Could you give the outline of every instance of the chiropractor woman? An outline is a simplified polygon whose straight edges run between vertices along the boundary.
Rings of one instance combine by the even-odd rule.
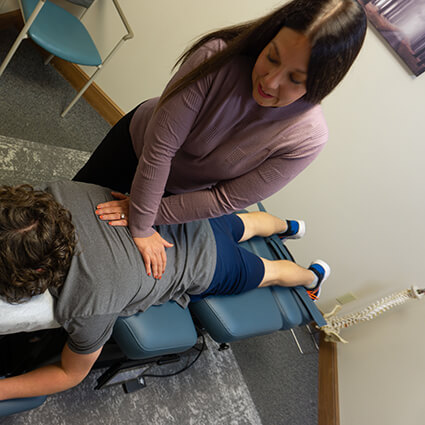
[[[203,37],[184,53],[179,61],[180,67],[167,86],[161,97],[148,100],[126,115],[114,126],[74,179],[99,184],[130,195],[129,199],[116,193],[117,200],[97,206],[96,214],[113,225],[127,225],[143,257],[147,272],[160,279],[166,264],[165,248],[172,246],[154,230],[153,225],[179,223],[231,213],[268,197],[281,189],[315,159],[327,141],[328,131],[320,105],[321,100],[333,90],[350,68],[362,45],[366,29],[366,18],[360,5],[354,0],[293,0],[266,16],[250,22],[216,31]]]

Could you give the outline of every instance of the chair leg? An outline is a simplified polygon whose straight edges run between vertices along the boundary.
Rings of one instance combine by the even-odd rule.
[[[293,329],[291,327],[290,331],[295,342],[297,346],[300,353],[300,354],[304,354],[304,353],[299,342]]]
[[[11,59],[21,43],[23,39],[27,38],[27,32],[30,27],[45,3],[45,1],[41,0],[37,5],[21,31],[18,36],[8,53],[6,57],[0,66],[0,78]]]
[[[48,65],[50,62],[54,57],[53,53],[52,55],[51,53],[46,59],[44,62],[44,65]]]
[[[95,78],[98,72],[102,69],[102,65],[101,65],[97,67],[96,71],[95,71],[87,82],[74,98],[71,102],[62,113],[61,116],[63,118],[80,98],[88,88],[91,84]]]
[[[27,36],[26,31],[24,33],[23,29],[15,41],[4,60],[3,61],[0,66],[0,77],[1,77],[3,73],[22,41],[23,40],[28,37]]]
[[[306,327],[309,333],[312,340],[317,351],[319,351],[319,345],[318,345],[315,337],[309,325],[307,323]]]

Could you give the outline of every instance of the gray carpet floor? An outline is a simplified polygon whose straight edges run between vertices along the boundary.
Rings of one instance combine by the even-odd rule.
[[[165,392],[169,396],[160,402],[165,422],[155,422],[156,415],[151,410],[142,412],[140,417],[128,417],[127,424],[140,423],[188,423],[207,424],[211,423],[281,425],[317,425],[318,371],[318,354],[307,331],[303,328],[295,331],[306,354],[300,354],[289,332],[281,332],[231,344],[231,351],[224,352],[236,360],[233,366],[218,357],[217,363],[220,367],[240,370],[239,383],[250,391],[242,397],[252,400],[256,409],[250,410],[250,416],[243,415],[240,403],[231,404],[242,394],[237,392],[228,407],[234,414],[223,416],[223,420],[213,416],[206,417],[202,412],[212,412],[214,407],[208,405],[208,400],[203,400],[198,419],[193,422],[173,422],[166,412],[174,406],[176,399],[188,404],[191,399],[191,391],[204,387],[208,391],[223,391],[210,382],[204,386],[202,371],[192,368],[185,373],[195,377],[190,383],[189,388],[179,387],[178,391],[184,391],[182,398],[178,398],[171,382],[152,383],[153,391]],[[108,125],[82,98],[63,120],[60,116],[61,109],[72,99],[74,91],[53,68],[44,66],[39,52],[28,42],[24,42],[13,59],[0,81],[0,135],[25,141],[28,151],[21,154],[25,161],[38,161],[36,168],[44,168],[29,147],[33,142],[43,144],[46,151],[53,151],[57,148],[69,148],[62,151],[64,165],[67,161],[67,153],[82,159],[95,148],[109,129]],[[77,399],[77,406],[88,393],[90,409],[98,410],[101,417],[96,421],[83,423],[115,423],[116,410],[110,410],[112,416],[108,416],[108,410],[99,409],[95,404],[99,397],[88,392],[80,392],[78,388],[73,391],[72,399]],[[0,60],[4,57],[16,34],[14,30],[0,31]],[[22,182],[36,183],[29,169],[18,176],[5,170],[2,183],[14,182],[15,177],[23,178]],[[59,162],[50,165],[59,178],[70,178],[63,171],[66,167]],[[65,402],[59,400],[59,407],[72,418],[76,411]],[[124,410],[128,411],[135,407],[135,402],[130,400]],[[75,423],[63,421],[49,422],[38,417],[39,423]],[[8,148],[4,146],[0,151],[0,155],[8,155]],[[118,397],[115,392],[110,394],[111,399]],[[215,347],[211,347],[208,353],[215,353]],[[142,399],[147,388],[140,392]],[[7,425],[28,422],[11,422]],[[84,152],[77,153],[71,150]]]
[[[76,94],[75,90],[56,72],[52,66],[44,66],[40,53],[29,40],[24,40],[9,64],[0,80],[0,134],[25,140],[86,151],[92,151],[102,139],[110,127],[84,99],[80,100],[63,119],[59,115]],[[14,30],[0,31],[0,61],[5,57],[17,34]]]

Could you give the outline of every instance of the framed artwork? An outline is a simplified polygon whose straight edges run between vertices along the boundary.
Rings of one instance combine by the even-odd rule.
[[[425,71],[425,0],[358,0],[359,3],[363,5],[369,21],[384,38],[398,55],[406,64],[416,77]]]

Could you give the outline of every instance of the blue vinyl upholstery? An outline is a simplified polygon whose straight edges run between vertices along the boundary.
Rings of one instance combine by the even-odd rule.
[[[271,287],[267,288],[259,288],[242,294],[230,296],[219,296],[209,297],[190,305],[190,309],[214,340],[219,343],[236,341],[242,339],[270,333],[280,330],[287,330],[311,322],[311,318],[304,306],[293,292],[286,288]]]
[[[97,66],[101,64],[102,60],[98,51],[91,37],[85,27],[76,17],[60,7],[47,0],[41,11],[28,31],[29,35],[36,43],[49,52],[56,56],[73,63],[91,66]],[[39,0],[21,0],[24,16],[27,21]]]
[[[17,413],[36,408],[43,404],[46,400],[46,396],[42,396],[38,397],[25,398],[6,400],[0,402],[0,417],[8,416]]]
[[[237,295],[225,296],[211,296],[190,305],[191,310],[214,340],[220,343],[234,341],[252,336],[267,334],[278,330],[282,328],[283,324],[282,318],[278,307],[269,288],[261,288]]]
[[[279,308],[282,319],[282,330],[286,330],[298,326],[309,323],[311,320],[310,316],[303,304],[290,288],[280,287],[271,287],[270,289],[274,297],[274,300]]]
[[[123,317],[119,318],[115,325],[113,335],[120,348],[129,359],[144,359],[161,355],[184,352],[195,345],[197,340],[197,334],[190,314],[188,309],[184,309],[174,302],[171,301],[159,306],[153,306],[144,312],[128,317]]]

